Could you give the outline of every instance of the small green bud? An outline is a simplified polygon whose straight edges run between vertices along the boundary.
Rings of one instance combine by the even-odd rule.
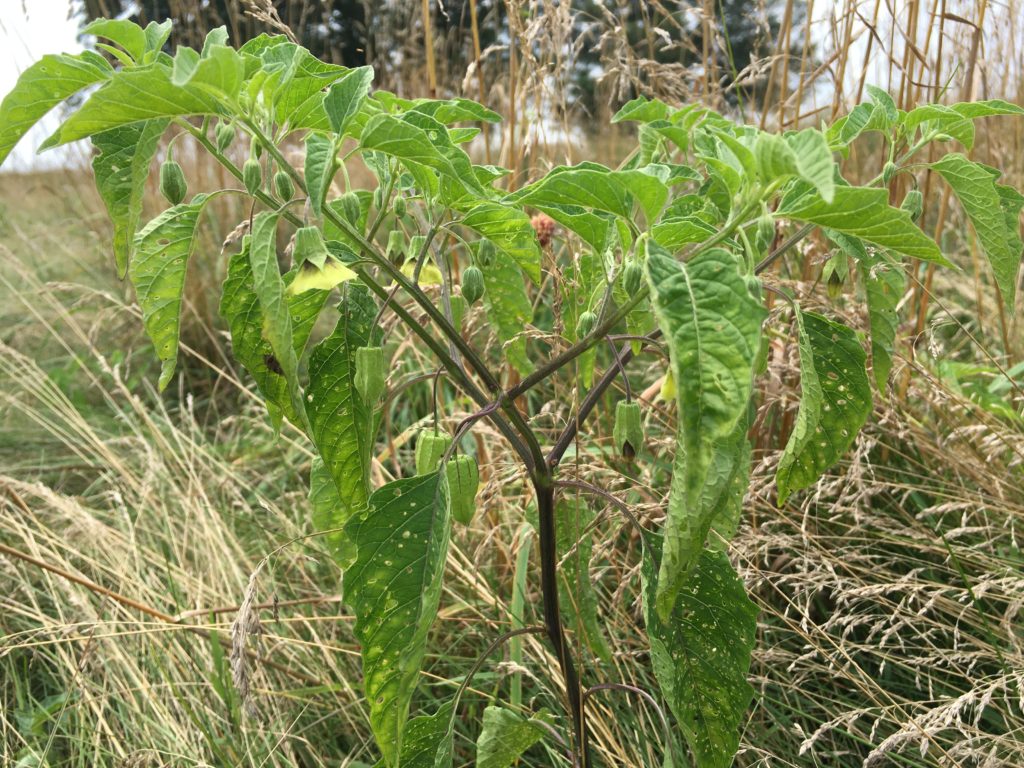
[[[428,474],[437,470],[441,460],[452,443],[452,437],[443,431],[431,429],[419,431],[415,452],[415,468],[418,475]]]
[[[469,456],[463,455],[454,456],[446,463],[445,470],[446,478],[448,482],[451,508],[453,518],[461,524],[468,525],[473,519],[476,509],[475,499],[479,486],[479,470],[476,460]]]
[[[339,204],[340,212],[348,223],[359,226],[362,213],[362,209],[358,195],[354,192],[347,192],[338,198],[336,202]]]
[[[901,209],[909,213],[915,223],[920,217],[923,211],[923,195],[919,189],[911,189],[906,194],[901,204]]]
[[[304,262],[310,262],[318,268],[323,269],[330,254],[327,249],[322,233],[317,226],[306,226],[298,229],[295,234],[293,257],[294,262],[300,265]]]
[[[635,402],[620,401],[616,405],[615,418],[613,430],[613,437],[617,448],[623,457],[629,460],[633,460],[644,439],[640,405]]]
[[[477,259],[482,266],[487,267],[493,264],[495,253],[495,246],[491,241],[485,238],[479,241],[477,253]]]
[[[485,290],[484,276],[480,268],[474,265],[470,265],[462,272],[461,284],[462,294],[469,305],[474,305],[481,299],[484,294]]]
[[[221,153],[225,152],[232,143],[236,134],[236,130],[233,123],[222,123],[217,124],[215,131],[215,140],[217,148]]]
[[[251,157],[245,163],[243,167],[243,181],[248,194],[254,196],[259,190],[262,184],[262,169],[259,161]]]
[[[765,252],[771,247],[776,235],[776,222],[770,213],[764,213],[758,220],[756,225],[755,246],[759,252]]]
[[[384,189],[381,187],[377,187],[373,194],[373,203],[374,207],[378,210],[382,209],[385,203]]]
[[[177,205],[183,201],[187,193],[187,184],[180,164],[169,157],[161,165],[159,177],[159,186],[161,194],[173,205]]]
[[[391,261],[400,260],[405,254],[405,238],[403,233],[399,230],[392,230],[389,233],[386,251],[387,256],[393,260]]]
[[[406,215],[406,203],[405,198],[400,195],[395,198],[393,205],[393,209],[396,217],[401,218]]]
[[[594,312],[590,311],[584,311],[579,317],[577,322],[576,331],[577,339],[582,339],[590,335],[596,326],[598,318]]]
[[[626,292],[630,297],[634,296],[640,291],[643,281],[643,268],[639,261],[631,259],[625,263],[623,271],[623,286]]]
[[[288,173],[283,170],[278,170],[274,177],[274,185],[278,196],[285,202],[290,201],[294,195],[294,185]]]
[[[838,270],[833,269],[829,272],[827,283],[827,292],[830,299],[834,301],[838,299],[842,294],[844,282],[842,275],[839,274]]]
[[[891,180],[897,171],[897,165],[890,161],[884,165],[882,175],[883,183],[887,185]]]
[[[449,296],[453,325],[456,330],[461,330],[464,317],[468,308],[468,303],[466,299],[463,295],[456,293]]]
[[[383,392],[386,386],[385,364],[383,351],[381,347],[373,346],[357,348],[355,354],[355,387],[365,404],[374,405]]]

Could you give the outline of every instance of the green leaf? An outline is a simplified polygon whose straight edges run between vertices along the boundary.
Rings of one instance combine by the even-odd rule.
[[[496,706],[487,706],[484,711],[482,729],[476,744],[476,768],[511,768],[526,751],[546,735],[538,718],[525,719],[511,710]]]
[[[377,307],[364,286],[349,285],[339,308],[340,315],[334,332],[313,349],[308,366],[309,382],[306,391],[306,411],[311,430],[311,437],[337,490],[336,506],[329,519],[331,529],[341,527],[348,519],[365,511],[370,491],[370,472],[375,424],[373,405],[363,401],[356,388],[356,350],[361,347],[379,346],[382,335],[380,327],[375,325]],[[329,538],[343,567],[351,560],[351,549],[340,533]]]
[[[161,65],[154,64],[143,67],[118,71],[99,89],[55,132],[42,145],[43,149],[64,144],[124,125],[145,120],[191,115],[209,115],[226,114],[227,110],[219,99],[203,88],[176,86],[171,79],[171,70]]]
[[[465,153],[453,146],[447,154],[432,141],[427,131],[408,121],[386,114],[378,114],[368,121],[361,134],[361,149],[381,152],[398,158],[408,164],[425,166],[470,189],[483,194],[483,190],[472,171],[471,166]],[[430,120],[429,116],[423,115],[424,119]]]
[[[209,196],[201,194],[195,196],[191,202],[172,207],[150,221],[136,237],[135,255],[129,266],[129,276],[136,290],[145,328],[163,364],[159,382],[159,389],[165,389],[174,374],[178,348],[182,295],[188,259],[195,248],[199,217]]]
[[[759,301],[751,294],[746,278],[739,273],[740,259],[723,249],[712,249],[683,264],[655,244],[650,244],[645,264],[654,312],[667,341],[677,392],[680,431],[665,528],[665,550],[659,577],[657,610],[666,619],[676,597],[699,558],[712,521],[712,511],[705,508],[702,497],[716,443],[731,434],[746,408],[751,394],[754,361],[760,344],[761,325],[767,313]]]
[[[1019,224],[1015,219],[1012,223],[1012,229],[1008,228],[1001,204],[1001,197],[995,183],[996,179],[988,169],[958,153],[947,155],[930,167],[937,171],[955,192],[973,226],[985,254],[992,268],[998,288],[1007,308],[1013,310],[1017,279],[1021,258],[1021,250],[1014,238],[1019,237]]]
[[[357,560],[344,574],[345,595],[356,616],[355,635],[361,646],[365,691],[372,731],[388,765],[395,765],[400,754],[411,698],[417,684],[426,647],[426,637],[437,613],[451,525],[448,491],[444,473],[434,473],[389,482],[371,495],[366,515],[350,519],[345,530],[357,548]]]
[[[837,462],[853,442],[871,411],[872,395],[865,367],[866,356],[853,330],[818,314],[797,311],[801,369],[801,401],[793,431],[780,459],[776,474],[779,506],[783,505],[792,492],[813,485],[823,473]]]
[[[576,206],[609,213],[625,219],[631,219],[634,200],[640,203],[649,221],[653,222],[668,196],[668,188],[655,177],[640,171],[612,171],[596,164],[589,163],[582,166],[555,168],[543,178],[510,196],[508,200],[523,205],[531,205],[547,212],[548,207]]]
[[[280,369],[272,348],[262,333],[262,311],[255,290],[249,252],[251,240],[248,235],[243,241],[241,250],[229,259],[219,311],[229,326],[233,355],[252,376],[265,400],[273,425],[278,429],[283,415],[301,428],[304,422],[296,413],[290,397],[288,384]],[[314,325],[330,292],[313,290],[287,297],[292,324],[292,335],[296,357],[301,356]],[[295,277],[295,269],[283,278],[286,283]]]
[[[590,578],[589,567],[593,549],[593,535],[587,529],[594,519],[593,511],[579,499],[559,499],[556,510],[557,518],[557,551],[563,553],[573,553],[561,562],[559,570],[559,583],[560,603],[566,625],[585,639],[587,645],[594,654],[607,663],[612,663],[612,654],[604,635],[598,615],[598,597]]]
[[[885,392],[892,365],[892,356],[899,324],[897,307],[906,290],[907,278],[902,265],[895,263],[883,253],[869,253],[858,262],[862,273],[868,309],[871,341],[871,363],[875,382],[879,392]]]
[[[434,715],[416,717],[409,721],[405,729],[399,764],[402,768],[452,768],[452,702],[445,702]],[[383,759],[373,768],[388,768],[388,762]]]
[[[172,85],[190,90],[203,90],[228,102],[234,98],[241,88],[245,72],[245,67],[242,56],[233,48],[223,45],[212,45],[202,56],[187,48],[179,48],[174,63],[171,78]]]
[[[47,55],[24,71],[20,76],[13,90],[8,93],[0,104],[0,165],[4,161],[21,138],[54,107],[84,88],[111,77],[113,71],[103,57],[93,52],[87,51],[77,55]]]
[[[657,243],[670,251],[676,251],[684,245],[692,243],[703,242],[716,233],[714,227],[702,220],[694,216],[676,217],[664,220],[654,225],[651,231],[652,236]]]
[[[311,132],[306,136],[305,143],[306,148],[304,174],[310,206],[316,216],[321,215],[325,198],[336,169],[335,159],[336,147],[333,139],[318,133]]]
[[[489,240],[499,249],[509,256],[535,284],[539,284],[541,279],[541,255],[535,232],[528,216],[519,209],[496,202],[486,201],[476,204],[467,211],[460,223],[478,233]]]
[[[101,152],[93,158],[92,164],[97,188],[114,226],[113,246],[118,276],[123,278],[127,270],[142,209],[143,195],[151,163],[159,145],[159,140],[167,125],[167,120],[153,120],[113,129],[93,136],[93,144]]]
[[[784,197],[776,216],[807,222],[855,236],[881,247],[919,259],[951,266],[938,249],[937,245],[914,224],[909,214],[888,204],[888,192],[883,189],[835,186],[833,202],[828,203],[814,193]]]
[[[566,336],[575,343],[581,339],[578,329],[579,318],[585,312],[597,309],[606,289],[607,283],[603,266],[595,251],[584,250],[577,257],[575,267],[567,276],[561,289],[563,293],[562,316]],[[598,349],[596,344],[578,356],[575,363],[578,379],[584,389],[588,389],[592,385]]]
[[[678,593],[666,618],[655,607],[660,588],[657,574],[664,571],[659,537],[648,533],[644,538],[644,551],[641,569],[644,611],[655,678],[689,745],[696,768],[730,768],[739,742],[739,729],[754,691],[747,679],[756,629],[757,609],[747,596],[744,586],[723,552],[703,551],[686,589]]]
[[[884,90],[875,86],[868,84],[866,89],[877,111],[880,112],[884,127],[886,131],[893,127],[897,122],[899,118],[899,111],[891,95]]]
[[[285,283],[280,271],[276,245],[276,234],[279,214],[273,212],[262,212],[254,218],[249,254],[254,292],[258,299],[262,321],[262,333],[269,343],[281,374],[287,383],[288,393],[294,413],[302,420],[306,416],[298,379],[298,355],[295,348],[294,330],[285,290]]]
[[[796,175],[813,186],[825,203],[833,203],[835,188],[835,163],[832,156],[832,152],[825,137],[819,130],[809,128],[786,136],[785,139],[796,158]]]
[[[170,35],[173,23],[171,19],[166,19],[162,22],[158,23],[156,21],[148,23],[144,30],[146,38],[147,54],[156,54],[160,52],[168,39]]]
[[[643,96],[638,96],[625,104],[611,117],[611,124],[630,121],[645,123],[661,120],[667,120],[673,111],[667,104],[657,99],[650,100]]]
[[[497,113],[472,100],[460,98],[453,98],[448,100],[418,99],[414,101],[408,109],[428,115],[438,122],[446,125],[459,122],[476,121],[495,123],[501,121],[501,116]]]
[[[373,67],[365,66],[350,70],[333,83],[324,100],[324,106],[332,131],[339,136],[344,135],[353,116],[357,114],[365,102],[374,76]]]
[[[962,114],[948,106],[937,104],[930,104],[917,107],[906,114],[902,122],[904,129],[910,134],[920,125],[924,125],[923,132],[935,131],[947,134],[968,149],[973,147],[975,135],[975,128],[972,122]]]
[[[527,356],[524,332],[532,321],[533,309],[518,266],[506,252],[495,248],[491,263],[482,267],[485,288],[484,299],[487,315],[499,340],[503,343],[508,361],[523,375],[527,375],[534,367]]]
[[[91,22],[81,31],[81,35],[92,35],[109,40],[118,45],[136,62],[141,61],[148,48],[146,32],[138,25],[131,21],[123,19],[108,19],[100,18]]]
[[[824,135],[816,129],[806,129],[783,137],[775,134],[760,133],[756,141],[755,150],[761,178],[768,182],[793,176],[800,178],[814,187],[823,200],[830,203],[834,196],[834,178],[835,164],[832,158],[832,152]]]
[[[722,551],[736,534],[742,511],[742,505],[749,483],[751,467],[752,447],[746,436],[748,429],[747,419],[741,418],[730,435],[715,445],[705,485],[702,494],[702,505],[709,513],[711,520],[711,530],[716,534],[709,538],[709,549]]]

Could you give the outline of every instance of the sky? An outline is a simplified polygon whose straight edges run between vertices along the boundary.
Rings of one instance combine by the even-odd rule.
[[[77,22],[68,18],[71,0],[0,0],[0,95],[6,95],[14,86],[20,73],[44,54],[79,51],[82,47],[76,40]],[[60,148],[36,157],[35,150],[59,123],[54,113],[21,140],[12,154],[4,164],[5,169],[24,169],[30,166],[34,167],[60,165],[67,157]]]

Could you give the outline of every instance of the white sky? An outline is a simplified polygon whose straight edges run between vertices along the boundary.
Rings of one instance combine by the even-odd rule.
[[[78,7],[78,2],[70,0],[0,0],[0,96],[5,95],[13,88],[21,71],[45,54],[78,51],[83,47],[76,41],[77,21],[68,18],[70,7]],[[61,148],[35,157],[35,150],[59,123],[55,115],[51,115],[22,139],[4,165],[6,169],[59,165],[64,159]]]

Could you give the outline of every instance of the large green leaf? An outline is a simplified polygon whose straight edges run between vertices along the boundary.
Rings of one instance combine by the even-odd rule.
[[[929,104],[919,106],[908,112],[901,121],[904,128],[910,132],[923,124],[936,131],[946,134],[959,142],[969,151],[973,146],[975,135],[974,119],[991,116],[1004,115],[1024,115],[1024,107],[997,99],[993,100],[959,103],[951,105]]]
[[[786,136],[785,140],[795,156],[796,162],[795,175],[811,184],[826,203],[831,203],[834,198],[835,184],[834,180],[835,168],[831,150],[825,137],[819,130],[809,128]]]
[[[245,65],[242,57],[234,48],[221,44],[212,44],[200,55],[190,48],[179,48],[173,64],[171,80],[173,85],[192,90],[203,90],[229,103],[236,95],[240,89],[245,75]]]
[[[324,100],[324,106],[332,131],[339,136],[344,135],[352,118],[357,114],[366,100],[374,74],[372,67],[366,66],[351,70],[334,82]]]
[[[387,114],[378,114],[371,118],[362,130],[361,143],[362,150],[372,150],[396,157],[412,167],[424,166],[459,184],[481,194],[483,190],[472,171],[468,158],[465,153],[453,146],[437,146],[447,135],[442,125],[434,121],[440,128],[431,139],[431,131],[425,130],[412,122]],[[423,121],[432,121],[428,115],[419,115]]]
[[[546,732],[538,718],[525,719],[511,710],[496,706],[489,706],[484,709],[482,729],[476,744],[476,768],[511,768],[525,751],[544,738]]]
[[[446,702],[432,715],[415,717],[408,722],[403,736],[399,764],[403,768],[452,768],[452,702]],[[389,762],[385,759],[381,759],[374,768],[388,768]]]
[[[489,264],[482,265],[485,286],[484,301],[488,317],[499,340],[503,343],[508,361],[523,375],[529,374],[533,367],[526,353],[526,339],[523,334],[532,320],[533,307],[525,290],[523,279],[518,266],[506,252],[496,249]]]
[[[178,86],[173,83],[171,69],[159,64],[118,71],[100,88],[55,132],[41,145],[44,149],[84,138],[124,125],[145,120],[191,115],[213,115],[226,113],[226,108],[218,98],[205,89],[195,86]]]
[[[42,118],[53,108],[69,97],[86,87],[111,77],[113,70],[103,57],[90,50],[77,55],[47,55],[24,71],[19,78],[13,90],[8,93],[0,104],[0,164],[2,164],[19,140]]]
[[[262,311],[255,290],[249,252],[251,238],[245,237],[241,250],[229,259],[219,311],[227,323],[231,337],[233,356],[253,377],[265,400],[273,425],[279,428],[283,414],[301,428],[304,421],[295,413],[289,392],[288,383],[282,374],[273,350],[263,334]],[[301,357],[313,327],[329,295],[329,291],[311,290],[287,296],[292,326],[292,338],[296,356]],[[284,277],[286,284],[296,275],[294,270]]]
[[[545,210],[550,206],[559,207],[576,206],[613,214],[625,219],[631,219],[634,202],[639,203],[649,222],[653,222],[668,197],[668,187],[653,175],[638,170],[614,171],[593,163],[587,163],[580,166],[555,168],[543,178],[510,196],[510,200],[522,205],[529,205]]]
[[[81,35],[92,35],[109,40],[115,43],[127,52],[133,61],[140,62],[147,50],[147,36],[145,31],[137,24],[126,19],[113,19],[99,18],[91,22],[81,31]]]
[[[208,196],[200,193],[190,202],[172,207],[151,220],[136,237],[134,257],[129,266],[129,276],[136,290],[145,328],[155,347],[162,364],[159,386],[161,390],[169,384],[175,370],[178,347],[182,296],[188,259],[195,248],[199,218]]]
[[[715,234],[715,229],[708,223],[695,216],[675,217],[656,223],[651,231],[651,235],[658,244],[671,251],[676,251],[684,245],[698,242],[702,242]]]
[[[310,206],[316,216],[320,216],[328,190],[336,168],[335,156],[336,146],[333,138],[317,133],[310,132],[306,137],[305,142],[306,151],[304,165],[304,175]]]
[[[527,215],[517,208],[490,201],[484,201],[476,204],[467,211],[460,223],[485,237],[514,260],[533,282],[539,284],[541,277],[541,256],[535,232]]]
[[[306,390],[306,411],[311,429],[311,437],[337,489],[336,505],[326,527],[340,528],[351,516],[364,513],[369,495],[369,475],[373,445],[374,423],[373,404],[364,402],[355,388],[355,358],[358,347],[379,346],[382,333],[375,323],[377,308],[366,287],[353,284],[347,286],[339,310],[340,315],[334,332],[312,350],[308,368],[309,380]],[[351,549],[339,534],[328,537],[344,567],[351,558]]]
[[[907,278],[903,266],[895,263],[883,252],[866,254],[859,262],[862,274],[868,309],[871,340],[871,364],[876,385],[881,392],[885,391],[892,365],[892,358],[899,322],[897,307],[906,290]]]
[[[151,120],[120,127],[95,135],[92,141],[100,153],[93,158],[92,165],[98,190],[114,226],[113,247],[119,277],[124,277],[130,258],[136,231],[142,211],[143,194],[151,163],[159,145],[159,140],[167,125],[167,120]]]
[[[659,576],[657,606],[662,617],[666,619],[680,589],[699,558],[714,515],[701,501],[716,443],[730,435],[747,407],[751,392],[754,360],[760,345],[760,331],[767,312],[751,293],[746,278],[739,271],[739,258],[721,249],[711,249],[685,264],[677,262],[663,249],[651,243],[645,264],[654,311],[669,347],[672,370],[677,385],[679,417],[679,439],[665,527],[665,546]]]
[[[888,204],[888,192],[877,188],[835,186],[833,202],[828,203],[815,193],[787,196],[776,213],[778,216],[811,223],[861,238],[880,247],[920,259],[949,265],[935,243],[914,224],[909,214]]]
[[[938,172],[954,191],[972,224],[985,254],[993,270],[996,282],[1006,306],[1012,310],[1016,292],[1017,279],[1021,258],[1021,251],[1015,239],[1019,236],[1019,224],[1015,219],[1010,230],[1003,214],[1000,194],[996,187],[996,177],[985,167],[958,153],[951,153],[931,165],[932,169]]]
[[[372,731],[388,765],[395,765],[401,752],[410,702],[420,674],[427,634],[436,616],[441,591],[443,571],[451,530],[449,494],[444,473],[433,473],[389,482],[371,495],[367,512],[350,520],[345,529],[357,549],[357,560],[344,574],[345,595],[356,616],[355,633],[361,647],[365,691]]]
[[[801,369],[801,401],[793,431],[780,459],[776,474],[779,506],[783,505],[792,492],[811,486],[829,468],[836,463],[853,442],[871,411],[872,395],[865,367],[866,356],[853,330],[818,314],[797,311]]]
[[[556,509],[557,519],[557,552],[572,553],[561,562],[559,572],[560,603],[566,625],[584,639],[591,652],[607,663],[612,661],[611,651],[604,636],[598,614],[598,597],[591,581],[589,567],[593,549],[593,534],[587,530],[594,519],[593,511],[580,500],[571,498],[559,501]]]
[[[678,593],[665,618],[655,609],[661,554],[659,537],[648,533],[644,538],[644,550],[641,570],[645,619],[650,642],[654,673],[663,694],[689,745],[696,768],[730,768],[738,745],[740,726],[754,690],[747,680],[756,627],[757,609],[747,596],[744,587],[724,553],[704,551],[686,589]]]

